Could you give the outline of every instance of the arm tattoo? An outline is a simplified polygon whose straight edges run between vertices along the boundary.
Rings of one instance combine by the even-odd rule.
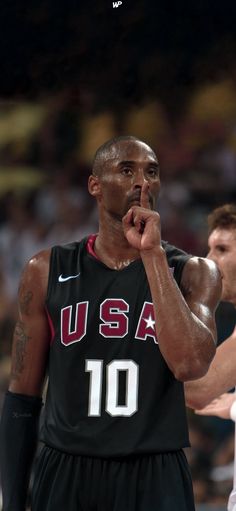
[[[22,321],[18,321],[16,324],[14,335],[15,348],[13,357],[12,362],[12,373],[11,375],[13,379],[18,379],[19,375],[23,372],[24,368],[24,360],[26,353],[26,346],[29,341],[31,337],[27,335],[24,328],[24,324]]]
[[[31,291],[27,291],[26,293],[22,293],[20,297],[20,309],[23,314],[29,315],[29,309],[30,303],[32,300],[33,296],[33,292]]]

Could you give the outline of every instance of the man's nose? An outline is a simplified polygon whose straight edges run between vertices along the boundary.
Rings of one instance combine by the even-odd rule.
[[[208,252],[206,257],[209,259],[214,261],[215,262],[216,262],[216,258],[217,259],[214,254],[214,252],[210,249]]]
[[[141,169],[135,173],[134,178],[134,184],[135,188],[138,188],[143,186],[144,182],[148,182],[147,181],[144,171]]]

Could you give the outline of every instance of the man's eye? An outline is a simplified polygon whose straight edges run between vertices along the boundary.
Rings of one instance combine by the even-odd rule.
[[[154,176],[154,177],[158,175],[158,170],[155,168],[150,168],[148,172],[148,173],[150,176]]]
[[[123,167],[122,169],[122,173],[126,175],[130,175],[132,173],[132,169],[129,167]]]

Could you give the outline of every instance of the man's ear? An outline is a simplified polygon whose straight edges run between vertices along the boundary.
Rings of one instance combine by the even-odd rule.
[[[95,175],[91,174],[89,177],[88,182],[88,190],[91,195],[95,197],[98,197],[100,193],[100,184],[99,177]]]

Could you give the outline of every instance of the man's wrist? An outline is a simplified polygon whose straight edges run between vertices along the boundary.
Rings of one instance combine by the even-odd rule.
[[[160,245],[158,245],[151,249],[145,249],[140,251],[140,255],[143,261],[149,259],[160,260],[160,262],[166,260],[166,254],[164,248]]]

